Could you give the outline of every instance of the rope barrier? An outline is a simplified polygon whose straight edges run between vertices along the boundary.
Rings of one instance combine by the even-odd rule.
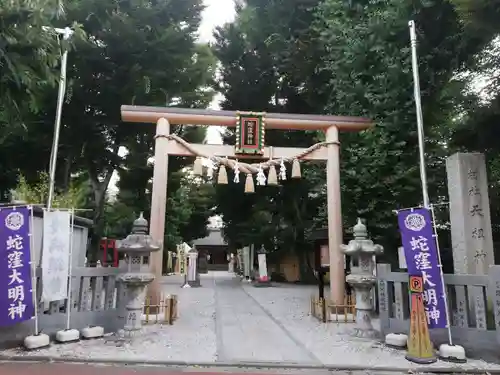
[[[268,169],[272,166],[279,166],[283,160],[283,162],[291,162],[296,159],[298,160],[302,159],[309,154],[323,147],[333,144],[339,145],[339,141],[325,142],[320,142],[313,145],[293,157],[276,159],[271,159],[262,163],[254,163],[250,164],[230,159],[226,157],[210,156],[196,151],[191,144],[175,134],[171,134],[169,135],[158,135],[154,138],[166,138],[176,142],[194,156],[209,159],[214,161],[229,168],[234,169],[235,165],[237,164],[240,171],[246,174],[255,174],[259,172],[259,167],[264,170]]]

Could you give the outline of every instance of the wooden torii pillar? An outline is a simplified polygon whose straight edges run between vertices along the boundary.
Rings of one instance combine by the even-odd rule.
[[[342,230],[340,176],[339,156],[340,152],[339,131],[362,131],[371,127],[373,122],[364,118],[320,115],[287,114],[279,113],[265,113],[265,129],[298,130],[320,130],[326,133],[327,148],[319,148],[302,159],[307,160],[326,160],[327,184],[328,237],[329,248],[331,301],[337,305],[342,305],[344,301],[345,283],[344,258],[339,246],[343,243]],[[133,106],[123,105],[121,109],[122,120],[126,122],[145,123],[156,123],[155,156],[152,190],[152,202],[150,222],[150,235],[162,245],[164,240],[165,220],[167,199],[168,155],[193,156],[190,152],[176,142],[168,138],[171,124],[212,125],[234,127],[238,113],[234,111],[226,111],[164,107]],[[160,280],[162,275],[163,251],[153,253],[150,265],[156,278],[147,290],[153,304],[157,304],[161,291]],[[198,144],[191,147],[210,155],[225,157],[235,157],[234,145],[204,145]],[[299,148],[288,148],[272,147],[272,158],[287,158],[295,156],[303,150]],[[264,147],[263,160],[268,159],[271,154],[270,147]],[[246,156],[238,155],[241,160]],[[250,155],[246,157],[257,158]]]

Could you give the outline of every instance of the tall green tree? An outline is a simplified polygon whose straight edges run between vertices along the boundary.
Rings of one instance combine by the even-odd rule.
[[[48,166],[48,158],[43,138],[48,138],[47,133],[52,134],[51,130],[45,133],[38,130],[37,115],[44,110],[46,92],[56,87],[59,76],[59,64],[62,48],[71,48],[70,44],[58,41],[58,37],[50,28],[58,24],[59,9],[57,1],[47,0],[25,1],[26,0],[10,1],[0,1],[0,168],[2,172],[0,179],[0,199],[5,200],[9,199],[9,191],[16,185],[19,169],[30,183],[36,181],[40,172]],[[75,33],[74,40],[83,37],[81,30],[74,24]]]
[[[43,29],[54,25],[57,6],[56,1],[48,0],[26,1],[27,0],[9,1],[2,0],[0,4],[0,82],[2,89],[0,93],[0,123],[2,134],[1,140],[9,133],[25,124],[27,114],[37,112],[40,108],[40,102],[41,94],[46,87],[55,86],[58,76],[57,67],[59,63],[60,53],[60,46],[54,33]]]
[[[69,57],[68,68],[68,99],[63,111],[63,127],[61,135],[61,155],[69,164],[68,172],[85,171],[89,177],[93,195],[92,204],[96,238],[102,235],[103,221],[108,186],[114,171],[124,168],[127,160],[138,174],[137,165],[147,165],[147,156],[150,152],[154,125],[121,123],[120,106],[126,104],[196,107],[207,105],[213,93],[206,88],[211,82],[214,67],[210,65],[210,50],[195,43],[203,8],[201,0],[161,0],[152,2],[139,0],[117,0],[104,2],[95,0],[81,0],[66,4],[66,20],[75,20],[81,24],[88,37],[75,43],[76,49]],[[126,161],[118,154],[121,147],[130,147],[133,153]],[[142,172],[140,185],[144,188],[147,181]],[[51,123],[51,116],[45,116],[46,122]],[[65,164],[59,163],[61,169]]]
[[[376,130],[342,137],[343,191],[343,217],[351,223],[359,215],[366,218],[374,236],[390,248],[396,248],[398,243],[392,210],[415,206],[422,204],[418,167],[417,139],[408,27],[408,20],[415,19],[417,27],[420,79],[426,138],[426,153],[431,200],[439,203],[447,196],[443,161],[449,150],[442,148],[449,140],[449,129],[454,112],[454,96],[460,94],[460,90],[451,89],[450,81],[483,46],[476,36],[467,33],[454,8],[448,1],[414,2],[405,0],[375,1],[353,0],[349,2],[338,0],[325,0],[318,10],[317,28],[325,51],[321,69],[330,76],[324,88],[329,94],[326,110],[348,115],[366,116],[375,120]]]
[[[237,7],[236,21],[217,30],[214,51],[221,62],[219,88],[225,98],[221,105],[224,109],[303,113],[320,113],[322,108],[322,96],[316,86],[321,82],[321,73],[315,69],[315,57],[318,51],[315,47],[316,39],[315,32],[310,26],[314,16],[314,7],[320,1],[275,1],[247,0],[244,5]],[[304,163],[302,180],[285,180],[279,188],[267,187],[257,187],[255,195],[244,194],[243,177],[240,185],[217,186],[217,210],[224,218],[224,233],[232,247],[238,247],[252,243],[258,246],[265,245],[268,250],[274,251],[287,250],[300,256],[304,278],[309,271],[305,255],[311,247],[307,237],[313,225],[323,225],[313,219],[320,209],[324,196],[316,192],[324,182],[324,166],[313,166]],[[314,132],[266,131],[266,145],[285,146],[308,147],[322,138]],[[226,132],[225,137],[227,142],[234,143],[233,132]]]

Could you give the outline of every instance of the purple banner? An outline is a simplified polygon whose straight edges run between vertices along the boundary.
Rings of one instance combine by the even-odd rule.
[[[407,264],[408,272],[409,276],[420,276],[423,278],[424,288],[423,297],[428,325],[430,329],[447,327],[444,290],[442,282],[431,213],[429,209],[423,208],[405,210],[398,212],[398,221]]]
[[[30,256],[30,233],[29,228],[30,224],[30,212],[28,208],[24,207],[16,208],[4,208],[0,209],[0,250],[1,254],[0,263],[1,282],[0,289],[0,326],[7,326],[22,322],[31,319],[34,315],[34,307],[32,293],[32,286]]]

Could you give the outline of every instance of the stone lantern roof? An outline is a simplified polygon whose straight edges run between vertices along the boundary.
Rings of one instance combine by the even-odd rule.
[[[142,256],[149,255],[149,253],[161,250],[161,245],[158,243],[148,234],[148,221],[143,217],[143,213],[141,213],[139,218],[134,221],[131,233],[124,239],[116,242],[117,251],[125,253],[131,256]]]

